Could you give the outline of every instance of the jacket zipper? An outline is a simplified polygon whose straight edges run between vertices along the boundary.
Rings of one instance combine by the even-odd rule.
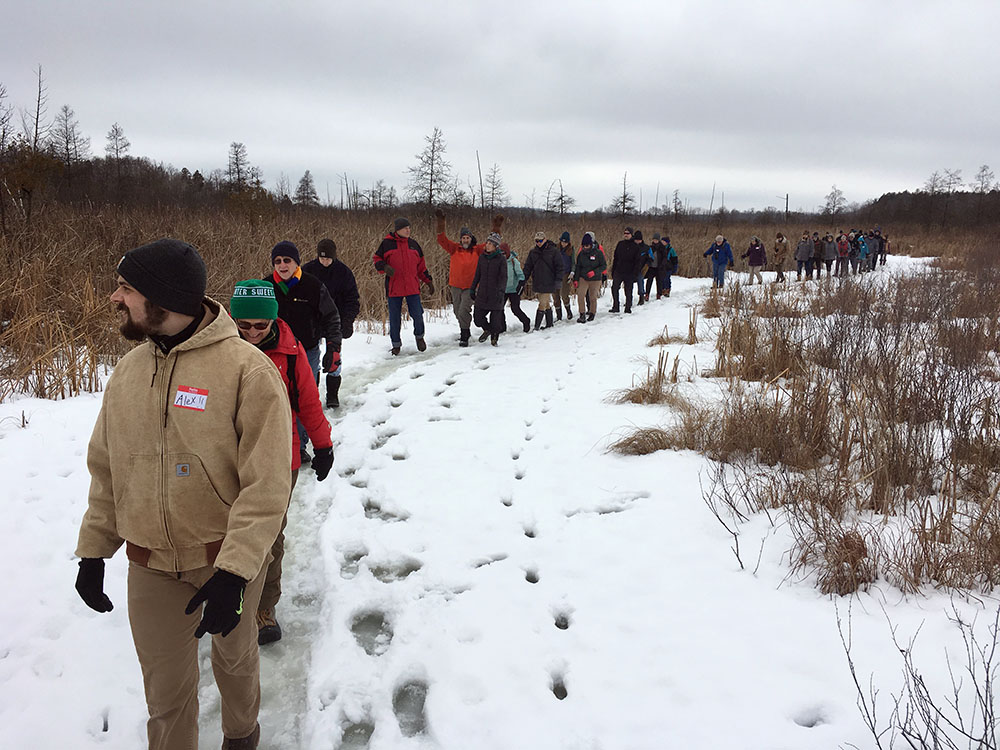
[[[161,423],[158,419],[159,426],[160,482],[161,486],[160,493],[160,512],[165,534],[168,544],[173,551],[174,557],[174,567],[177,567],[177,554],[170,533],[167,516],[166,501],[166,458],[165,454],[166,442],[165,430],[166,424],[166,418]],[[165,392],[165,388],[168,388],[166,374],[167,365],[165,356],[165,363],[164,373],[161,377],[161,399],[164,404],[164,414],[167,414],[169,393]]]

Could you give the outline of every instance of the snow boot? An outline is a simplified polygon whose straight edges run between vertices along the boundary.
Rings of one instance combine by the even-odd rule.
[[[557,321],[561,321],[563,316],[562,313],[562,308],[563,307],[559,306],[555,308],[556,318]]]
[[[257,611],[256,619],[258,628],[258,645],[265,645],[280,640],[282,636],[281,628],[272,609],[261,609]]]
[[[522,323],[524,333],[529,333],[531,330],[531,326],[530,321],[526,316]]]
[[[249,735],[245,737],[236,739],[224,737],[222,746],[222,750],[257,750],[260,738],[260,726],[258,723],[253,732]]]
[[[495,333],[493,333],[490,337],[490,341],[491,345],[495,347],[496,346],[498,345],[499,334]]]
[[[632,313],[632,308],[630,307],[626,307],[623,313],[630,314]]]
[[[490,335],[489,331],[484,330],[482,334],[479,336],[478,341],[481,343],[486,341],[490,336]]]
[[[551,308],[547,310],[546,309],[545,314],[546,328],[550,328],[554,327],[553,312]]]
[[[461,331],[459,346],[464,348],[469,346],[470,333],[470,329],[464,327]]]
[[[305,447],[300,447],[300,463],[304,466],[311,463],[312,458],[308,452]]]
[[[401,347],[399,346],[393,346],[391,350],[391,355],[396,356],[400,354]]]
[[[587,315],[587,320],[592,322],[595,318],[595,313],[593,312],[588,312]]]
[[[330,373],[326,374],[326,406],[329,408],[339,408],[340,404],[338,395],[342,380],[341,376],[336,376]]]
[[[537,310],[535,315],[534,330],[536,331],[540,330],[541,326],[545,313],[545,311],[541,310]]]
[[[423,337],[415,337],[417,349],[421,352],[425,351],[427,349],[427,345]]]
[[[645,301],[644,296],[643,294],[639,294],[637,303],[640,307],[641,306],[643,305]]]
[[[587,317],[585,313],[581,313],[577,319],[578,324],[579,323],[583,323],[587,322]]]

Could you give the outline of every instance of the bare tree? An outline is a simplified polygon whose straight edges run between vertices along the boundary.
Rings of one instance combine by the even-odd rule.
[[[486,178],[483,205],[491,212],[497,208],[505,206],[509,201],[509,196],[506,191],[498,164],[494,163],[487,173]]]
[[[74,165],[89,158],[90,154],[90,138],[82,135],[73,110],[67,105],[63,105],[56,117],[49,137],[49,147],[54,156],[62,163],[65,177],[68,184],[72,184],[72,173]]]
[[[407,172],[410,176],[410,182],[407,188],[407,194],[412,200],[432,206],[445,190],[451,181],[451,166],[444,158],[446,147],[441,130],[435,126],[431,134],[425,137],[425,147],[421,153],[417,155],[417,164],[408,168]]]
[[[983,164],[979,169],[973,181],[969,183],[969,187],[977,196],[977,208],[976,219],[977,223],[981,220],[983,205],[985,200],[986,194],[997,187],[994,173],[987,164]]]
[[[311,172],[307,169],[304,173],[297,186],[293,200],[298,205],[315,207],[319,205],[319,199]]]
[[[627,181],[627,171],[623,174],[622,188],[621,193],[614,198],[609,207],[612,212],[620,214],[623,219],[626,215],[635,211],[636,207],[636,200],[635,196],[629,189]]]
[[[251,167],[246,146],[241,142],[232,142],[229,149],[227,174],[230,190],[239,191],[248,187],[251,175]]]
[[[956,189],[962,184],[961,169],[953,170],[945,169],[944,175],[942,179],[942,188],[945,195],[944,206],[941,224],[942,228],[947,225],[948,215],[948,210],[951,202],[951,198]]]
[[[22,127],[25,138],[32,153],[41,152],[47,143],[51,125],[47,119],[47,104],[48,96],[40,64],[36,70],[37,82],[37,91],[34,109],[22,111]]]
[[[3,158],[13,137],[11,123],[13,116],[13,107],[5,101],[8,95],[5,85],[0,84],[0,231],[5,233],[7,228],[6,206],[5,195],[10,195],[10,189],[6,177],[3,173]]]
[[[923,187],[923,191],[932,196],[939,194],[943,191],[943,178],[939,171],[934,171],[925,182]]]
[[[576,200],[567,194],[564,189],[561,179],[557,178],[550,185],[546,195],[545,211],[558,213],[561,217],[569,211],[575,206]]]
[[[685,211],[684,205],[680,198],[679,188],[673,191],[672,206],[673,217],[675,221],[680,221],[681,218]]]
[[[843,192],[834,184],[830,192],[825,197],[825,203],[821,210],[823,215],[831,217],[836,217],[840,215],[847,204],[847,202]]]
[[[115,122],[109,131],[106,137],[106,142],[105,151],[109,160],[114,163],[118,182],[120,183],[122,174],[122,164],[127,155],[131,145],[119,123]]]
[[[291,196],[290,180],[284,172],[280,173],[275,186],[275,195],[279,202],[284,201],[286,198],[290,200]]]

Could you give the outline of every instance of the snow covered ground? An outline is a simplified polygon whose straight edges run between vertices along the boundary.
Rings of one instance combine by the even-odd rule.
[[[290,506],[283,600],[277,608],[285,639],[262,650],[262,748],[412,748],[485,749],[824,748],[873,745],[860,716],[837,625],[850,606],[854,656],[863,684],[872,673],[884,703],[900,683],[900,657],[890,638],[890,620],[903,643],[922,625],[914,655],[933,686],[947,687],[945,648],[955,658],[962,648],[958,630],[947,618],[952,606],[985,629],[995,602],[979,607],[934,591],[908,600],[884,585],[852,599],[824,598],[808,581],[786,580],[789,535],[758,518],[745,527],[744,559],[761,557],[756,573],[740,571],[727,534],[703,504],[700,483],[707,461],[694,453],[664,452],[642,457],[614,456],[606,448],[624,427],[662,423],[668,416],[662,407],[607,404],[609,392],[629,386],[658,352],[645,344],[667,324],[671,333],[686,333],[690,306],[702,299],[708,280],[675,279],[673,297],[612,317],[605,293],[595,322],[523,335],[514,321],[496,349],[487,343],[459,349],[450,311],[428,316],[428,351],[416,353],[407,323],[402,356],[389,357],[387,336],[358,333],[344,345],[343,407],[333,416],[336,462],[326,483],[303,471]],[[0,736],[4,747],[132,749],[144,745],[145,703],[127,621],[123,552],[108,564],[106,589],[116,609],[99,616],[77,599],[73,550],[87,495],[86,446],[102,397],[97,393],[59,402],[23,399],[0,405],[0,472],[4,478],[0,546],[3,550],[0,626]],[[681,354],[684,388],[711,396],[721,387],[696,373],[712,364],[712,321],[702,321],[700,345],[666,347]],[[222,738],[206,638],[202,653],[202,748],[218,747]]]

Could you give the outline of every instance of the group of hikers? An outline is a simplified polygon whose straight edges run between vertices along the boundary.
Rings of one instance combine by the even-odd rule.
[[[508,304],[525,332],[553,327],[558,320],[574,321],[572,297],[576,297],[578,324],[594,320],[600,291],[611,276],[613,305],[610,312],[620,312],[619,291],[625,287],[625,313],[632,312],[633,288],[637,289],[637,304],[648,302],[655,282],[657,299],[670,296],[672,274],[677,271],[678,257],[668,237],[655,233],[647,245],[641,232],[626,227],[609,269],[606,253],[592,232],[585,232],[577,249],[567,231],[562,232],[556,244],[541,231],[534,234],[534,245],[523,262],[501,235],[504,216],[494,216],[487,239],[480,244],[469,227],[460,227],[457,242],[447,236],[446,214],[439,209],[435,212],[437,221],[437,244],[450,255],[448,282],[453,311],[459,325],[459,346],[468,347],[474,323],[481,331],[479,342],[489,340],[494,347],[507,329],[505,309]],[[426,350],[419,285],[424,284],[432,294],[435,287],[419,244],[412,238],[409,220],[399,217],[374,254],[374,269],[386,276],[391,354],[398,355],[401,350],[401,312],[404,299],[413,322],[417,350]],[[520,307],[521,293],[529,282],[539,303],[533,324]]]
[[[826,277],[846,277],[849,273],[855,275],[876,270],[879,265],[885,265],[890,249],[889,237],[877,227],[868,231],[853,229],[849,231],[829,232],[822,236],[816,230],[811,234],[805,229],[796,246],[792,257],[795,262],[797,280],[802,280],[804,270],[806,280],[820,279],[825,265]],[[756,280],[763,285],[762,271],[769,267],[775,271],[774,283],[784,282],[790,247],[788,239],[780,231],[775,237],[770,263],[765,245],[759,236],[751,236],[747,250],[739,257],[746,260],[749,271],[749,285]],[[723,288],[726,269],[734,268],[735,258],[730,244],[723,235],[718,235],[703,255],[711,258],[714,288]]]

